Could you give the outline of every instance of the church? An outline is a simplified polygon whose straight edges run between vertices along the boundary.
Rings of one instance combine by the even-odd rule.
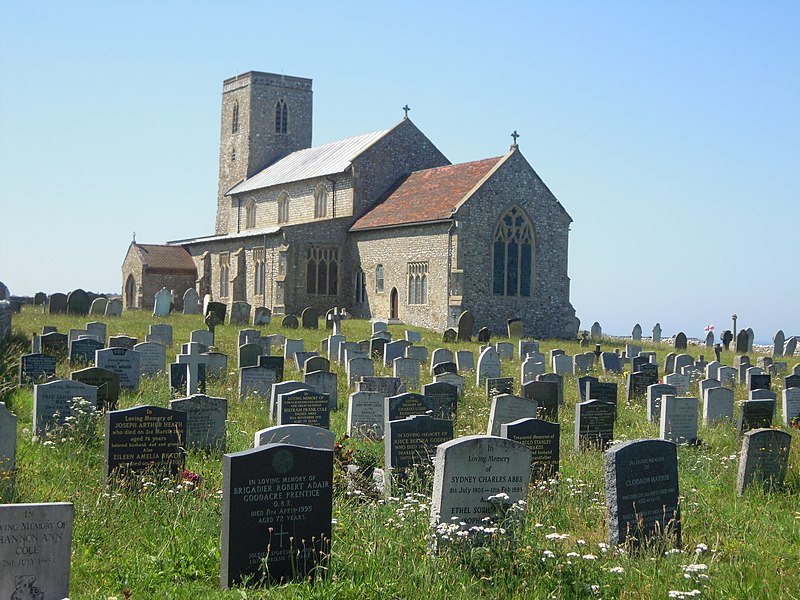
[[[477,325],[489,327],[495,333],[506,332],[506,319],[522,318],[526,335],[553,338],[574,338],[580,325],[569,299],[568,240],[571,217],[523,156],[515,141],[503,155],[453,165],[407,116],[387,129],[312,147],[312,83],[311,79],[251,71],[223,82],[217,206],[214,234],[157,245],[131,243],[122,266],[124,308],[152,309],[155,294],[162,286],[172,290],[178,309],[187,288],[227,304],[238,301],[269,308],[275,314],[298,314],[308,306],[322,313],[333,307],[344,307],[352,316],[393,321],[440,331],[454,326],[461,311],[470,310]]]

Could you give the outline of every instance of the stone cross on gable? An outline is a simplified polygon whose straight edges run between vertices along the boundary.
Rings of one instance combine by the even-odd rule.
[[[182,354],[176,355],[176,363],[187,365],[187,395],[197,394],[199,387],[199,364],[207,365],[209,358],[200,354],[200,344],[196,342],[191,342],[182,346]]]
[[[405,113],[404,118],[408,118],[408,112],[411,110],[409,106],[407,104],[403,107],[404,113]]]
[[[511,136],[513,140],[513,144],[512,144],[515,148],[517,145],[517,140],[519,136],[520,138],[520,133],[519,135],[515,129],[511,135]]]

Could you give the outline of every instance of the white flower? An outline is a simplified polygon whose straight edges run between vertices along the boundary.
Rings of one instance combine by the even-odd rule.
[[[618,566],[610,569],[609,570],[610,573],[619,574],[623,574],[625,571],[623,567],[622,566]]]
[[[544,558],[555,558],[555,554],[551,551],[549,550],[545,550],[543,553]]]
[[[582,556],[582,558],[586,560],[596,560],[597,557],[594,555],[590,554],[587,554]]]
[[[702,543],[698,543],[696,546],[695,553],[699,555],[703,553],[704,552],[708,551],[708,547],[707,545]]]
[[[565,555],[569,558],[574,558],[581,557],[579,556],[581,555],[576,552],[570,552]]]
[[[547,534],[544,539],[551,540],[564,540],[568,538],[569,538],[569,534],[560,534],[556,532],[552,532],[554,533]]]

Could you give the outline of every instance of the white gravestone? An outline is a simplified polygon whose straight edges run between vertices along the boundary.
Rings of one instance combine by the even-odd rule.
[[[698,400],[695,398],[666,395],[661,397],[660,438],[677,443],[693,443],[697,438],[698,422]]]

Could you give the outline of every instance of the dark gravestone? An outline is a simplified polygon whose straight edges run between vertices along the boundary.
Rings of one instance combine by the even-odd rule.
[[[203,394],[197,394],[186,398],[171,400],[169,404],[170,409],[186,413],[185,442],[185,447],[211,451],[217,449],[224,451],[226,439],[226,422],[228,411],[228,403],[226,399],[210,397]]]
[[[391,377],[381,377],[375,376],[373,377],[362,377],[357,384],[357,391],[362,391],[379,392],[385,397],[396,396],[401,389],[402,384],[399,378]]]
[[[675,337],[674,346],[676,350],[687,350],[687,337],[683,332],[679,332]]]
[[[633,440],[616,445],[604,454],[605,471],[606,503],[608,518],[608,542],[614,545],[630,543],[632,547],[646,546],[655,543],[661,544],[671,538],[677,548],[681,547],[681,528],[679,504],[677,448],[674,443],[664,440]]]
[[[755,374],[750,376],[750,390],[756,390],[760,389],[769,390],[771,386],[771,376],[768,374]]]
[[[470,342],[474,325],[474,317],[470,311],[463,311],[458,319],[457,328],[457,341]]]
[[[723,344],[725,350],[728,351],[730,344],[733,339],[732,331],[726,329],[721,336],[721,340]]]
[[[104,345],[103,343],[91,338],[86,338],[73,341],[70,346],[70,367],[79,363],[84,364],[94,364],[95,354],[96,350],[103,349]]]
[[[737,429],[740,435],[750,430],[761,428],[770,428],[772,425],[772,421],[775,409],[776,400],[745,400],[740,405],[740,412],[737,424]]]
[[[263,355],[264,349],[260,344],[252,343],[246,343],[239,346],[238,351],[238,368],[257,366],[260,356]]]
[[[374,337],[370,339],[370,353],[373,357],[377,357],[382,360],[384,356],[386,343],[388,343],[386,339]]]
[[[432,417],[436,418],[454,420],[457,416],[458,398],[458,390],[456,386],[442,382],[426,384],[422,388],[422,395],[431,400],[433,407]]]
[[[506,377],[490,378],[492,377],[485,379],[486,389],[486,397],[489,402],[498,395],[505,394],[513,394],[514,381],[513,377]]]
[[[635,372],[640,371],[642,366],[646,364],[651,364],[649,360],[649,356],[643,356],[638,356],[631,358],[631,372]]]
[[[327,429],[330,425],[330,416],[329,395],[312,390],[297,390],[279,395],[277,399],[277,425],[288,425],[292,424],[307,425]]]
[[[385,457],[385,467],[391,471],[393,480],[400,482],[404,480],[405,475],[402,471],[415,466],[429,466],[439,444],[453,439],[453,421],[441,419],[435,419],[427,415],[414,415],[408,418],[389,421],[386,425],[386,432],[384,440]]]
[[[119,376],[117,373],[101,368],[92,367],[72,372],[70,376],[72,380],[76,381],[97,387],[97,411],[116,410],[118,400],[120,391]]]
[[[48,354],[53,356],[60,360],[68,356],[68,335],[66,334],[55,332],[50,332],[40,336],[40,348],[42,353]]]
[[[281,325],[283,328],[296,329],[299,327],[299,322],[297,317],[292,314],[284,316],[281,322]]]
[[[546,480],[555,476],[558,471],[559,463],[560,424],[533,418],[527,418],[507,423],[502,423],[500,436],[522,443],[532,451],[531,473],[533,481],[539,481]]]
[[[105,412],[105,446],[104,450],[106,479],[122,477],[130,480],[134,474],[161,478],[166,477],[174,478],[182,471],[184,463],[186,413],[154,406],[140,406],[129,409]]]
[[[574,450],[582,450],[592,448],[605,449],[613,437],[616,408],[614,404],[598,400],[591,400],[576,404],[576,410],[574,436]]]
[[[259,357],[258,366],[261,367],[274,370],[276,374],[276,382],[280,382],[284,380],[285,360],[283,356],[273,356],[261,355]]]
[[[319,314],[314,308],[308,307],[302,311],[301,316],[301,323],[303,328],[308,329],[318,329]]]
[[[741,354],[746,354],[749,350],[749,338],[748,334],[746,330],[742,330],[736,337],[736,345],[735,352]]]
[[[444,332],[442,338],[442,343],[452,343],[457,341],[457,331],[453,328],[447,328]]]
[[[783,431],[771,429],[756,429],[745,433],[743,437],[743,444],[740,457],[736,488],[738,494],[742,495],[747,487],[752,485],[766,489],[780,489],[783,484],[788,465],[791,435]]]
[[[622,365],[619,356],[613,352],[603,352],[600,357],[601,364],[605,372],[622,373]]]
[[[558,422],[558,384],[554,382],[540,381],[533,381],[522,384],[521,393],[522,397],[536,401],[538,406],[537,412],[537,416],[542,419],[554,422]]]
[[[593,384],[599,383],[599,379],[595,377],[589,376],[585,376],[578,379],[578,385],[579,393],[581,401],[585,401],[587,399],[586,394],[588,386],[590,382]]]
[[[225,322],[227,308],[226,304],[218,302],[209,302],[206,307],[205,312],[205,317],[212,313],[215,324],[221,324]]]
[[[441,375],[445,373],[449,373],[458,374],[458,369],[456,363],[448,361],[444,362],[438,363],[433,366],[432,375]]]
[[[784,377],[784,383],[783,388],[788,389],[793,387],[800,388],[800,375],[791,375]]]
[[[108,340],[108,348],[123,348],[127,349],[132,350],[138,342],[138,338],[134,338],[123,334],[115,336],[110,336]]]
[[[317,371],[330,372],[331,365],[329,360],[321,356],[309,356],[303,363],[302,372],[306,374]]]
[[[83,289],[76,289],[67,295],[67,312],[71,314],[84,315],[88,314],[91,304],[91,300],[88,294]]]
[[[65,313],[67,310],[67,296],[62,293],[55,293],[51,294],[48,300],[48,314],[54,314]]]
[[[603,382],[589,382],[587,389],[587,397],[591,400],[598,400],[617,405],[618,388],[617,383]]]
[[[491,335],[490,331],[487,327],[483,327],[478,331],[477,340],[480,343],[489,343]]]
[[[640,371],[628,374],[626,383],[627,399],[629,401],[646,397],[647,389],[650,385],[658,384],[658,377],[656,373]]]
[[[32,353],[20,356],[19,375],[19,384],[24,385],[41,382],[55,376],[57,362],[55,357],[42,353]]]
[[[411,393],[406,393],[385,398],[385,408],[384,412],[386,421],[391,421],[403,419],[416,415],[432,415],[434,408],[432,399],[421,394]]]
[[[187,386],[191,365],[179,363],[171,363],[169,366],[169,387],[173,393],[183,396],[190,395]],[[197,364],[198,378],[198,388],[197,393],[205,394],[206,390],[206,365],[202,363]]]
[[[509,339],[513,339],[518,340],[522,338],[524,334],[524,321],[519,318],[514,318],[510,319],[507,319],[507,334]]]
[[[223,455],[223,475],[220,585],[224,589],[237,585],[249,578],[250,584],[271,583],[284,583],[293,579],[312,580],[325,574],[330,553],[332,518],[333,451],[282,444],[269,444],[237,453]]]
[[[42,306],[46,304],[47,300],[47,295],[43,292],[37,292],[34,297],[34,306]]]
[[[558,404],[559,406],[563,405],[564,399],[563,389],[564,385],[564,376],[556,373],[543,373],[536,376],[535,381],[542,382],[547,382],[556,383],[558,387]]]

